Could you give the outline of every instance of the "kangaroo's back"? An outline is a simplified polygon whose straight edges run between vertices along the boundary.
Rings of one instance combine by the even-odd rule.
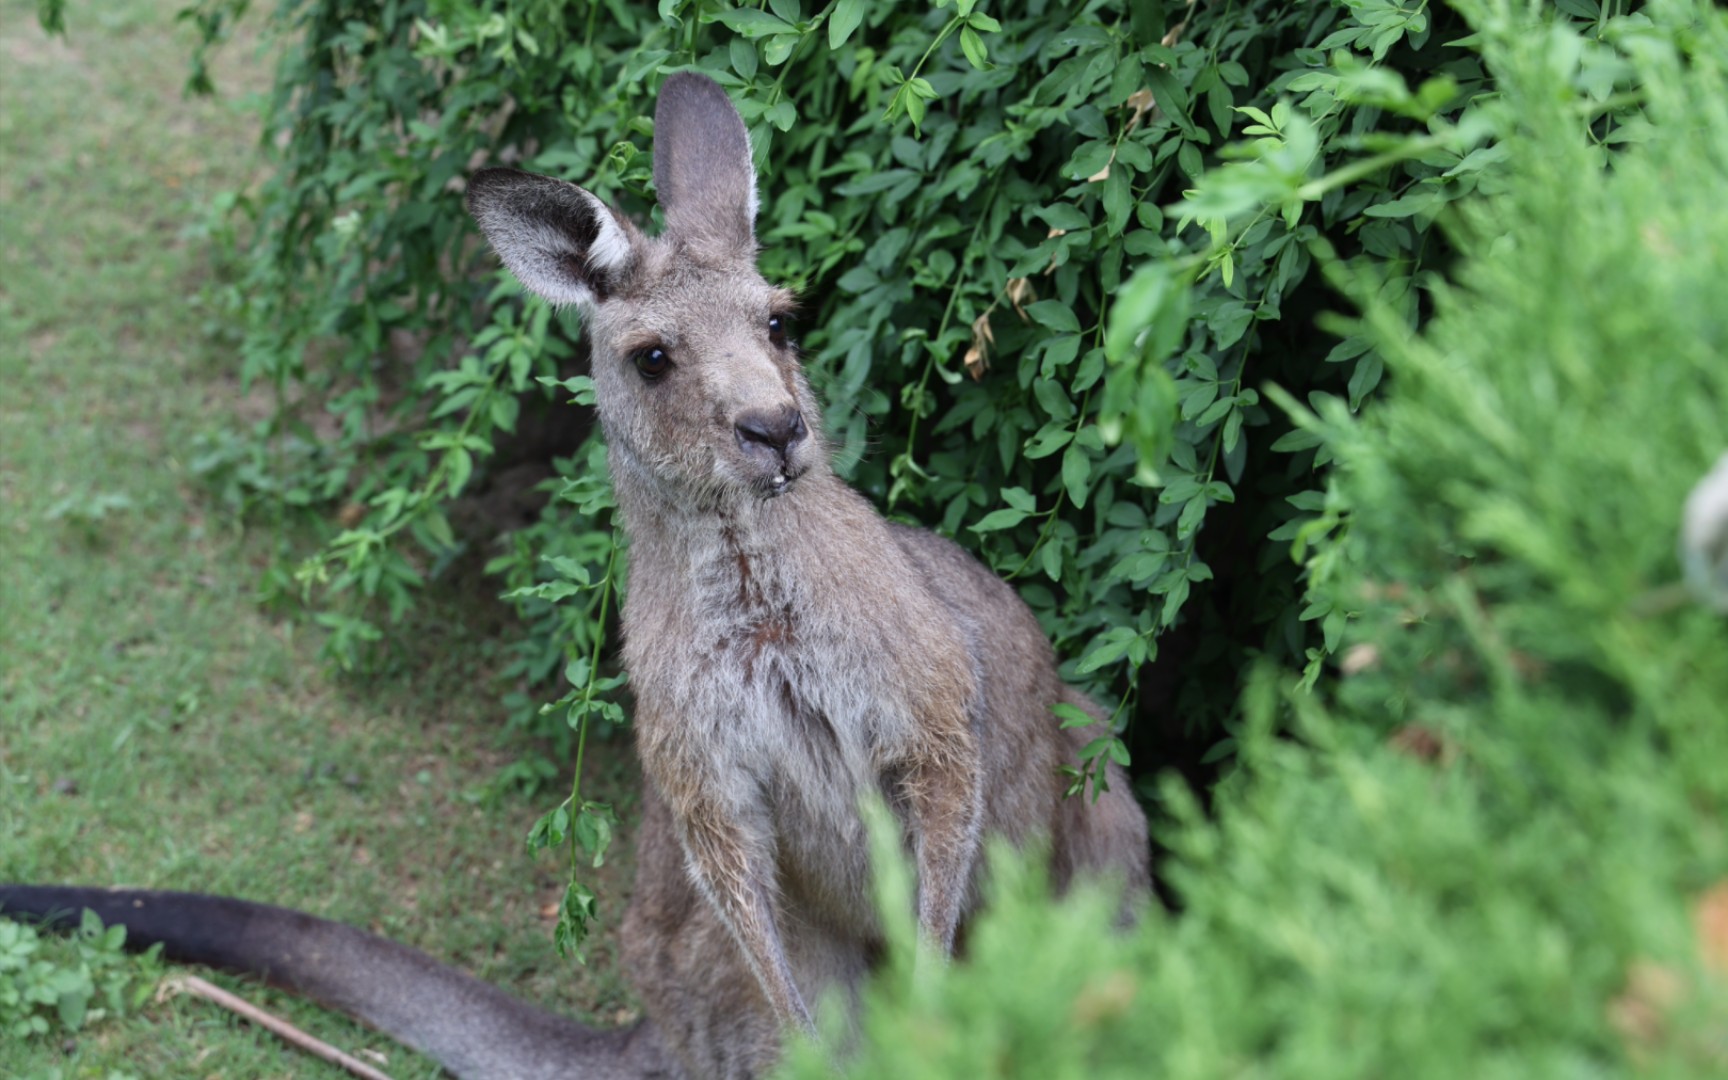
[[[1097,797],[1067,797],[1068,779],[1058,768],[1077,762],[1080,748],[1104,732],[1107,716],[1095,703],[1060,680],[1048,641],[1032,612],[1008,584],[954,542],[923,529],[892,525],[894,539],[919,572],[919,583],[947,606],[966,629],[966,647],[980,675],[983,762],[991,780],[986,784],[988,815],[997,833],[1016,839],[1040,837],[1051,844],[1053,886],[1064,891],[1075,874],[1118,875],[1133,896],[1143,894],[1150,886],[1149,844],[1144,814],[1132,794],[1125,772],[1112,762],[1107,767],[1108,789]],[[1057,702],[1075,706],[1095,718],[1094,727],[1061,728],[1050,710]]]

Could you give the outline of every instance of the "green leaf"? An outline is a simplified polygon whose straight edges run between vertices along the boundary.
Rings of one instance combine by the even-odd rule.
[[[1224,452],[1228,454],[1234,451],[1239,441],[1243,422],[1243,412],[1239,409],[1231,412],[1225,423],[1222,439],[1222,445]]]
[[[557,573],[581,586],[585,587],[589,585],[591,580],[587,567],[577,560],[567,556],[544,556],[542,561],[554,569]]]
[[[1196,383],[1183,395],[1181,415],[1184,420],[1193,420],[1197,415],[1211,406],[1216,399],[1220,384],[1210,381],[1201,381]]]
[[[1062,721],[1060,727],[1065,728],[1085,727],[1097,723],[1096,719],[1077,706],[1064,702],[1058,702],[1051,707],[1052,713]]]
[[[1152,151],[1143,144],[1133,139],[1125,139],[1117,145],[1115,161],[1117,168],[1113,168],[1113,173],[1123,167],[1140,172],[1150,172],[1155,164]]]
[[[790,131],[797,119],[797,109],[790,98],[783,98],[765,111],[763,115],[778,131]]]
[[[1062,422],[1050,422],[1040,429],[1033,438],[1025,443],[1023,453],[1028,460],[1037,460],[1049,456],[1060,450],[1071,441],[1073,434]]]
[[[793,33],[769,36],[762,50],[762,61],[771,67],[779,66],[786,61],[801,39],[801,35]]]
[[[1171,118],[1189,139],[1196,139],[1198,133],[1188,115],[1188,97],[1182,86],[1168,69],[1161,67],[1154,67],[1147,70],[1148,82],[1156,102],[1163,113]]]
[[[1035,322],[1060,332],[1078,334],[1083,328],[1071,308],[1057,299],[1038,301],[1026,306],[1025,311]]]
[[[748,38],[757,38],[773,35],[796,35],[797,31],[791,24],[767,12],[751,8],[736,8],[722,11],[716,16],[724,25]]]
[[[1070,444],[1064,452],[1061,471],[1064,485],[1071,500],[1077,508],[1084,508],[1089,492],[1092,462],[1090,458],[1082,448],[1075,444]]]
[[[1303,429],[1297,429],[1287,433],[1272,443],[1270,449],[1276,452],[1295,452],[1320,445],[1324,441],[1318,433]]]
[[[927,107],[924,100],[914,92],[904,92],[897,99],[905,110],[915,129],[921,130]]]
[[[57,997],[56,1006],[61,1023],[70,1031],[80,1030],[86,1016],[90,999],[95,989],[86,974],[76,971],[63,971],[60,990]]]
[[[466,448],[456,447],[446,453],[444,463],[448,471],[446,489],[449,495],[454,496],[462,491],[473,473],[474,463],[472,455]]]
[[[733,69],[746,83],[753,80],[758,69],[758,58],[755,46],[752,42],[742,37],[735,37],[728,43],[728,56]]]
[[[1118,626],[1106,630],[1095,638],[1075,669],[1077,674],[1084,675],[1125,658],[1139,635],[1135,628]]]
[[[1186,331],[1188,311],[1188,292],[1167,263],[1151,262],[1142,265],[1128,281],[1119,288],[1110,309],[1109,325],[1105,337],[1105,354],[1114,363],[1125,362],[1143,331],[1148,331],[1142,349],[1145,361],[1157,364],[1170,354]]]
[[[606,852],[612,839],[612,815],[610,807],[603,804],[586,804],[576,816],[574,822],[574,833],[578,845],[591,856],[591,866],[597,869],[603,866]]]
[[[989,68],[987,51],[983,42],[976,31],[970,27],[966,27],[961,30],[960,39],[963,53],[972,67],[981,71]]]
[[[1011,507],[1005,507],[992,511],[978,522],[970,527],[972,531],[981,533],[1010,528],[1018,524],[1028,516],[1026,511]]]
[[[1218,400],[1200,414],[1196,421],[1197,427],[1206,428],[1216,423],[1237,406],[1236,400],[1232,397],[1227,397]]]
[[[1083,339],[1081,334],[1067,334],[1049,338],[1044,348],[1039,372],[1047,379],[1069,366],[1077,355]]]
[[[1178,147],[1177,156],[1178,164],[1182,172],[1191,179],[1197,180],[1205,173],[1200,152],[1197,146],[1191,142],[1184,142]]]
[[[1126,226],[1133,204],[1133,196],[1129,173],[1125,170],[1113,169],[1103,184],[1102,201],[1105,210],[1107,231],[1112,236],[1120,235]]]
[[[590,672],[590,662],[587,656],[579,656],[570,660],[565,666],[564,675],[565,680],[568,684],[581,690],[586,687]]]
[[[847,42],[861,23],[867,8],[867,0],[838,0],[829,18],[828,27],[828,41],[831,50],[838,50]]]
[[[1052,228],[1067,232],[1089,228],[1093,220],[1071,203],[1058,202],[1037,210],[1037,216]]]
[[[1076,410],[1063,386],[1053,379],[1041,378],[1034,381],[1033,388],[1035,397],[1047,415],[1058,421],[1070,420],[1075,414]]]
[[[1399,198],[1371,205],[1362,211],[1365,216],[1377,218],[1404,218],[1423,213],[1431,213],[1445,202],[1437,189],[1428,188]]]
[[[1104,139],[1099,139],[1080,145],[1062,169],[1063,175],[1075,180],[1083,180],[1097,173],[1110,163],[1114,155],[1115,148],[1112,142]]]
[[[1038,551],[1041,569],[1051,581],[1060,581],[1063,566],[1062,551],[1062,545],[1053,538],[1043,544]]]

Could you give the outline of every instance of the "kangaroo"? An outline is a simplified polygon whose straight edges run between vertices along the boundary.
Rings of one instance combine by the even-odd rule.
[[[654,238],[580,186],[508,168],[486,168],[470,178],[466,204],[502,261],[533,294],[582,311],[590,338],[594,387],[630,558],[622,653],[636,703],[633,724],[646,781],[635,890],[622,927],[622,957],[648,1019],[627,1033],[595,1033],[531,1010],[408,949],[309,916],[209,897],[0,889],[0,904],[33,911],[104,903],[97,913],[138,929],[139,910],[168,925],[201,911],[191,927],[149,926],[140,941],[169,940],[170,954],[260,972],[345,1010],[430,1053],[458,1075],[756,1077],[772,1069],[787,1031],[814,1032],[812,1004],[834,994],[846,1005],[883,948],[871,894],[860,799],[880,794],[898,818],[916,872],[919,937],[931,956],[950,956],[979,900],[982,839],[1047,845],[1056,890],[1082,875],[1114,876],[1134,903],[1149,887],[1147,825],[1117,766],[1097,800],[1067,798],[1060,770],[1092,734],[1059,726],[1051,707],[1064,702],[1103,722],[1101,709],[1059,680],[1051,648],[1031,613],[1007,584],[946,538],[888,522],[832,472],[815,399],[788,332],[794,297],[764,281],[756,267],[756,180],[746,128],[721,87],[698,73],[668,77],[656,105],[654,175],[666,228]]]

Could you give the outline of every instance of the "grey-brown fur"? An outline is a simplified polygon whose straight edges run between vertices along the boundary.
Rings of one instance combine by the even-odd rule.
[[[982,837],[1048,841],[1059,889],[1077,872],[1112,872],[1138,891],[1147,885],[1146,825],[1118,770],[1100,801],[1066,800],[1059,770],[1095,732],[1062,731],[1050,708],[1061,700],[1098,712],[1058,680],[1051,651],[1036,622],[1010,588],[947,539],[889,524],[830,471],[816,403],[793,350],[771,324],[791,301],[755,270],[755,182],[745,128],[717,84],[689,73],[667,80],[656,115],[656,175],[667,232],[649,239],[576,187],[560,199],[522,197],[554,181],[496,169],[475,176],[468,203],[504,262],[542,296],[582,306],[590,331],[598,407],[631,551],[623,652],[636,700],[635,731],[651,790],[635,897],[624,928],[626,965],[664,1040],[695,1076],[753,1076],[772,1064],[786,1027],[809,1027],[812,1004],[826,993],[852,989],[879,948],[858,809],[861,796],[879,791],[900,815],[918,873],[918,921],[928,944],[945,953],[976,902]],[[563,267],[567,279],[538,285],[536,266]]]
[[[1048,844],[1056,889],[1085,874],[1115,876],[1135,903],[1148,887],[1146,822],[1114,765],[1101,799],[1064,798],[1063,766],[1095,732],[1060,728],[1051,707],[1062,701],[1103,719],[1095,705],[1061,683],[1041,628],[1010,588],[949,540],[887,522],[831,472],[810,387],[780,328],[792,297],[764,282],[755,268],[755,183],[745,128],[721,89],[704,77],[683,73],[666,80],[656,118],[656,177],[668,230],[653,239],[575,185],[505,169],[484,170],[470,181],[468,205],[505,263],[540,296],[583,307],[592,341],[593,379],[631,553],[623,654],[636,699],[635,728],[648,781],[635,891],[622,931],[622,954],[648,1020],[627,1032],[595,1032],[539,1012],[397,944],[293,912],[214,897],[0,886],[0,907],[37,914],[88,906],[133,928],[133,942],[165,941],[172,956],[260,973],[365,1019],[468,1078],[754,1077],[773,1067],[788,1028],[810,1028],[811,1006],[832,993],[848,1001],[881,950],[858,805],[878,792],[899,816],[918,875],[918,923],[933,954],[947,955],[978,900],[981,839]]]

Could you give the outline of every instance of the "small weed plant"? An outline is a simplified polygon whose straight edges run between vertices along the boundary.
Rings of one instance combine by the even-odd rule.
[[[86,912],[78,930],[65,938],[42,938],[31,925],[0,919],[0,1034],[9,1039],[43,1038],[58,1032],[76,1033],[108,1016],[122,1016],[137,1010],[147,1000],[161,974],[157,949],[135,956],[124,954],[125,927],[104,927],[92,913]]]

